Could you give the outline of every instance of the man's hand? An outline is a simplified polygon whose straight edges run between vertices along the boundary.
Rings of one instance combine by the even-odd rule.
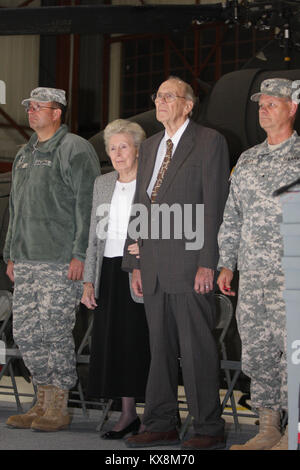
[[[209,268],[199,267],[196,274],[194,284],[194,289],[196,293],[206,294],[212,290],[213,288],[214,271],[213,270]]]
[[[85,263],[75,258],[72,258],[72,259],[69,266],[68,275],[68,279],[74,281],[82,280],[83,278],[84,264]]]
[[[233,278],[233,273],[230,269],[226,268],[222,268],[220,274],[218,278],[217,283],[221,292],[226,295],[235,296],[235,292],[231,290],[231,282]]]
[[[14,263],[10,260],[8,260],[6,273],[9,278],[13,283],[14,281]]]
[[[139,269],[134,269],[132,273],[132,283],[131,281],[132,288],[134,292],[137,297],[142,297],[143,295],[142,286],[141,273]]]

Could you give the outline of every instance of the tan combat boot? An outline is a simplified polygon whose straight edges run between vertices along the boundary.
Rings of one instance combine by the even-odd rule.
[[[56,431],[64,429],[68,427],[70,423],[70,416],[67,409],[69,390],[62,390],[54,386],[54,391],[51,402],[49,406],[43,416],[38,417],[32,422],[31,429],[39,431]]]
[[[280,427],[280,412],[265,408],[259,410],[259,433],[253,438],[248,441],[242,445],[234,445],[230,447],[230,450],[270,450],[273,446],[279,442],[281,438]]]
[[[53,387],[52,385],[47,385],[43,386],[39,385],[37,388],[37,392],[36,401],[35,405],[24,414],[14,415],[9,417],[6,422],[7,426],[15,428],[27,429],[31,428],[32,421],[38,417],[43,416],[52,399]]]
[[[271,448],[271,450],[288,450],[288,426],[286,426],[286,428],[280,440],[276,445]]]

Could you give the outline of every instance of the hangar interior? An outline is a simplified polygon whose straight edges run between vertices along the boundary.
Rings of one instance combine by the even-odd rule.
[[[89,139],[103,129],[108,122],[118,117],[126,118],[139,115],[153,109],[150,96],[164,78],[170,75],[177,75],[191,83],[202,105],[195,119],[206,119],[204,108],[215,84],[227,74],[244,70],[294,70],[299,66],[299,44],[298,19],[299,15],[297,2],[262,2],[254,3],[234,2],[220,3],[195,0],[181,1],[114,0],[13,0],[9,2],[0,0],[0,8],[2,17],[0,35],[1,60],[0,67],[1,93],[5,98],[5,103],[1,99],[0,114],[0,158],[2,171],[9,169],[18,147],[28,140],[30,131],[21,101],[35,86],[50,86],[66,89],[68,98],[68,108],[67,122],[71,131]],[[253,81],[244,82],[238,77],[238,88],[255,87]],[[157,131],[151,115],[145,119],[151,123],[147,134]],[[223,81],[224,88],[230,84]]]
[[[228,141],[232,168],[242,151],[264,139],[264,134],[257,122],[257,105],[249,102],[249,96],[258,90],[263,78],[280,76],[298,80],[300,65],[300,7],[297,1],[247,1],[229,0],[218,3],[213,0],[81,0],[0,0],[0,225],[0,249],[2,253],[8,218],[8,201],[12,162],[17,151],[30,137],[31,133],[21,101],[29,96],[32,88],[44,86],[66,89],[68,99],[67,123],[71,131],[91,141],[99,156],[103,173],[112,169],[103,145],[102,130],[108,122],[119,117],[133,120],[142,124],[148,137],[162,128],[156,120],[150,96],[162,81],[171,75],[179,76],[192,85],[198,99],[192,118],[221,131]],[[227,341],[229,359],[239,359],[240,345],[234,318]],[[77,346],[81,342],[89,322],[87,312],[79,312],[76,330]],[[240,405],[247,413],[248,380],[240,376],[239,388],[243,397]],[[12,289],[5,275],[5,267],[2,259],[0,274],[0,290]],[[16,375],[28,376],[21,362],[15,366]],[[86,365],[81,365],[82,377],[86,372]],[[299,130],[299,116],[295,127]]]

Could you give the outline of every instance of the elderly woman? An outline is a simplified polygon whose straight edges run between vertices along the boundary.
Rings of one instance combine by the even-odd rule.
[[[146,138],[142,128],[134,122],[118,119],[107,125],[104,131],[105,146],[115,171],[98,177],[95,181],[89,240],[84,273],[84,290],[81,302],[91,309],[95,309],[92,337],[88,391],[89,396],[100,398],[122,398],[122,412],[118,421],[112,429],[101,436],[105,439],[119,439],[131,432],[137,432],[140,426],[140,421],[136,413],[135,398],[144,398],[150,359],[147,324],[143,304],[131,291],[128,274],[121,269],[122,258],[126,238],[131,206],[135,190],[139,144]],[[136,247],[132,246],[133,254]]]

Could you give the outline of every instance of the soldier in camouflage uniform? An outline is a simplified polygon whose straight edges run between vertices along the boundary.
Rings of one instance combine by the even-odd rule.
[[[80,302],[83,270],[88,238],[89,224],[94,180],[100,172],[99,161],[94,149],[86,140],[68,132],[67,126],[62,122],[66,107],[65,91],[56,89],[39,87],[32,91],[30,98],[22,102],[28,113],[30,127],[35,131],[26,145],[17,153],[13,166],[12,188],[10,198],[10,220],[4,250],[4,258],[7,263],[7,273],[14,284],[13,307],[13,329],[14,337],[37,388],[37,403],[27,413],[8,417],[7,426],[18,428],[29,428],[47,431],[53,431],[65,428],[71,420],[67,411],[68,392],[77,382],[76,362],[72,332],[75,321],[75,311]]]
[[[219,233],[220,257],[218,267],[221,271],[217,282],[222,293],[234,296],[230,286],[235,268],[239,269],[239,296],[237,308],[237,320],[242,343],[242,369],[251,379],[251,395],[252,407],[258,410],[260,421],[260,432],[244,445],[235,445],[231,449],[287,449],[287,430],[282,436],[280,430],[280,418],[282,410],[287,410],[287,378],[285,305],[283,300],[284,276],[281,261],[283,254],[283,242],[280,230],[282,211],[279,199],[272,196],[274,190],[297,179],[300,173],[300,138],[293,128],[297,106],[291,97],[295,91],[290,80],[273,78],[264,80],[261,85],[261,91],[250,98],[259,102],[259,118],[260,124],[267,134],[267,139],[262,143],[244,152],[239,159],[231,177],[231,187],[224,213],[224,218]]]

